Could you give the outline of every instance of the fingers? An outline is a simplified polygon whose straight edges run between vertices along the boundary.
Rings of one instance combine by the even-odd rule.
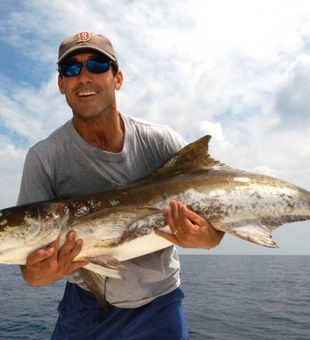
[[[66,272],[70,269],[67,269],[71,266],[74,259],[79,253],[81,251],[83,243],[81,239],[76,241],[76,233],[72,230],[67,236],[66,240],[62,247],[60,249],[58,255],[58,262],[60,267]]]
[[[182,203],[178,201],[170,201],[170,208],[167,216],[167,222],[170,227],[172,234],[180,236],[184,234],[191,233],[195,233],[199,230],[199,226],[201,225],[204,220],[198,215],[192,212]]]
[[[67,275],[82,267],[83,267],[90,263],[87,261],[75,261],[77,262],[73,262],[67,272]]]
[[[170,204],[171,214],[173,219],[174,225],[174,230],[171,232],[175,235],[179,234],[183,234],[186,229],[186,225],[188,221],[183,212],[183,205],[181,202],[177,201],[171,201]]]
[[[172,215],[172,211],[171,208],[166,208],[165,210],[164,208],[164,213],[166,218],[166,222],[169,226],[171,230],[172,234],[173,233],[176,231],[176,227],[174,221],[174,219]]]
[[[53,248],[49,248],[47,249],[40,249],[30,254],[27,258],[27,265],[28,265],[32,266],[49,258],[54,254],[55,249]]]
[[[161,230],[157,230],[156,233],[169,241],[178,245],[185,248],[192,247],[194,248],[199,247],[205,247],[205,244],[201,242],[201,239],[208,238],[204,236],[208,233],[209,225],[205,219],[187,208],[184,204],[178,201],[171,201],[169,209],[164,209],[165,214],[167,223],[170,226],[171,234],[165,232]]]
[[[181,233],[183,233],[187,226],[187,220],[182,210],[183,210],[183,206],[185,207],[181,202],[177,201],[171,201],[170,204],[170,209],[167,209],[167,223],[170,227],[172,234],[175,235]]]
[[[64,265],[66,262],[71,263],[81,250],[83,244],[82,240],[75,241],[75,232],[73,231],[67,235],[67,239],[62,247],[60,247],[61,235],[59,234],[57,238],[52,242],[48,248],[43,248],[36,251],[30,254],[27,259],[27,265],[32,266],[41,262],[45,260],[50,259],[50,261],[54,261],[59,262],[59,265]]]
[[[73,261],[75,257],[79,254],[81,250],[83,245],[83,241],[81,240],[77,240],[75,244],[70,253],[69,259],[72,261]]]
[[[72,232],[69,232],[66,238],[66,240],[62,247],[59,250],[58,258],[66,258],[71,252],[73,248],[74,250],[75,244],[75,239],[76,235],[74,231],[70,231]]]
[[[72,230],[67,236],[66,242],[64,244],[60,250],[59,253],[58,257],[59,261],[59,265],[62,269],[63,272],[67,275],[80,268],[88,264],[88,261],[81,261],[73,262],[74,258],[79,254],[82,248],[83,243],[84,242],[80,239],[76,241],[76,233]]]
[[[190,210],[185,206],[184,206],[182,210],[185,216],[193,222],[198,225],[200,225],[204,224],[206,220],[199,215],[194,212]],[[209,224],[211,227],[210,223]]]
[[[67,236],[65,242],[61,247],[61,234],[52,242],[48,248],[40,249],[29,255],[27,259],[26,266],[24,266],[22,271],[25,280],[30,284],[36,286],[44,286],[59,279],[88,264],[87,260],[73,262],[75,258],[81,251],[83,242],[80,240],[75,241],[75,232],[70,232]]]
[[[79,254],[82,248],[83,243],[84,242],[80,239],[76,241],[76,233],[72,230],[67,236],[67,238],[64,244],[61,248],[59,252],[58,259],[59,266],[62,272],[66,275],[67,275],[80,268],[88,264],[88,261],[79,261],[73,262],[74,258]]]
[[[52,242],[48,249],[48,250],[52,252],[51,259],[52,260],[57,260],[58,253],[60,245],[61,235],[59,234],[57,238]]]
[[[51,257],[56,255],[57,257],[57,251],[59,247],[60,238],[60,234],[57,239],[51,243],[49,247],[40,249],[30,254],[27,258],[27,265],[28,265],[32,266],[45,260]]]

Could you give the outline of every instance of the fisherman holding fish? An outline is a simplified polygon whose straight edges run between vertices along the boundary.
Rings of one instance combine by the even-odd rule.
[[[105,36],[82,31],[63,40],[59,47],[58,66],[58,85],[73,113],[72,119],[30,149],[25,162],[18,204],[80,196],[115,189],[146,177],[182,148],[186,143],[175,131],[166,126],[150,123],[121,113],[117,110],[115,92],[121,89],[123,81],[123,75],[119,68],[115,51],[111,43]],[[83,240],[77,239],[74,232],[70,232],[61,247],[59,237],[48,247],[34,252],[28,256],[26,265],[21,268],[24,278],[29,284],[42,287],[66,276],[68,280],[63,298],[58,307],[59,316],[51,339],[188,339],[188,331],[182,307],[183,292],[180,288],[179,262],[176,250],[174,246],[146,255],[125,262],[124,279],[107,278],[102,280],[102,288],[109,307],[104,311],[90,292],[80,269],[89,263],[85,260],[72,262],[82,249]],[[190,210],[180,202],[172,201],[169,207],[164,210],[171,233],[156,231],[160,235],[173,243],[184,247],[213,248],[222,240],[223,232],[214,230],[205,219]]]

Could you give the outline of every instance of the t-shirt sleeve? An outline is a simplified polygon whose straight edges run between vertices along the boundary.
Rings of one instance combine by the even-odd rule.
[[[34,150],[30,149],[27,154],[24,165],[21,183],[19,195],[17,204],[20,205],[33,202],[49,200],[54,199],[55,195],[53,190],[52,183],[51,179],[43,163],[35,152]]]

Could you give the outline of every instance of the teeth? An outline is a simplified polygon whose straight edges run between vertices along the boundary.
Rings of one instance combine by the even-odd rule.
[[[76,94],[79,96],[88,96],[96,94],[96,92],[80,92]]]

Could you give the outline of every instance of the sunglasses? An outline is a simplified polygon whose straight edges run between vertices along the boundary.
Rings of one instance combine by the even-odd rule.
[[[107,72],[109,68],[110,67],[111,61],[102,60],[98,59],[89,59],[89,60],[82,62],[80,62],[72,60],[58,66],[58,71],[62,76],[69,77],[73,77],[79,75],[81,71],[83,66],[85,66],[90,73],[95,73],[95,74]]]

